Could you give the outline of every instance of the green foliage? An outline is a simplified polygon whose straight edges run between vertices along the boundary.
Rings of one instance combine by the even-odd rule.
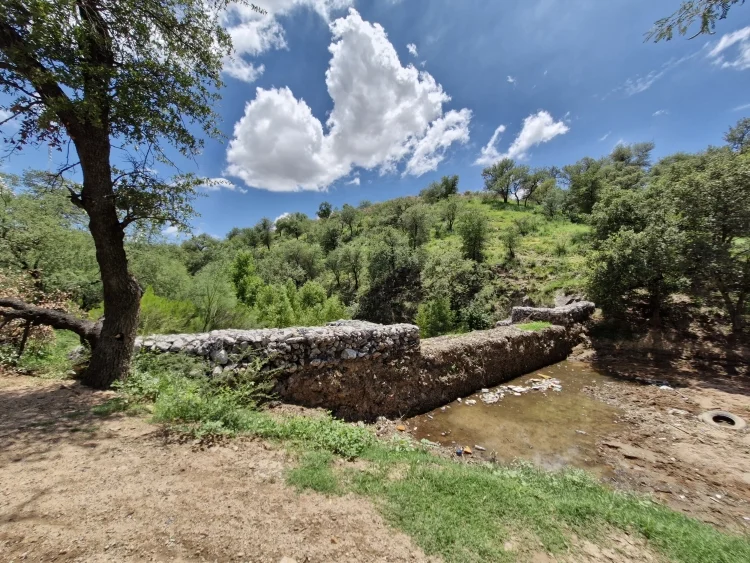
[[[456,174],[452,176],[443,176],[439,182],[434,182],[420,192],[420,195],[427,203],[432,204],[436,203],[442,200],[450,198],[458,193],[458,186],[459,178]]]
[[[273,240],[274,224],[268,217],[263,217],[254,227],[258,241],[262,245],[266,246],[269,251]]]
[[[511,159],[506,158],[486,168],[482,172],[482,176],[484,180],[484,189],[487,191],[503,198],[503,201],[507,203],[511,190],[511,185],[513,181],[513,172],[515,168],[515,162]]]
[[[359,317],[376,322],[387,324],[411,321],[416,313],[416,309],[421,299],[421,289],[420,276],[423,260],[423,256],[419,250],[412,249],[404,235],[392,228],[387,228],[371,241],[367,269],[369,284],[360,295]]]
[[[458,233],[461,238],[461,245],[464,256],[479,263],[485,260],[484,250],[488,242],[489,230],[488,220],[485,214],[467,211],[463,213],[458,222],[457,229]]]
[[[359,213],[356,208],[348,204],[345,204],[342,209],[339,216],[342,223],[348,227],[350,232],[350,237],[354,238],[354,233],[357,222],[359,217]]]
[[[424,337],[430,337],[437,336],[451,332],[454,328],[455,324],[455,316],[450,307],[450,300],[446,297],[431,300],[419,305],[418,311],[416,317],[416,323],[420,328],[420,334]]]
[[[278,243],[260,259],[258,268],[263,278],[266,283],[284,283],[288,280],[293,280],[299,287],[308,281],[315,279],[320,273],[323,267],[323,253],[319,245],[296,239],[288,239]]]
[[[263,283],[262,279],[256,274],[256,269],[253,256],[250,252],[244,251],[240,251],[236,256],[232,264],[230,272],[230,278],[235,290],[237,298],[246,305],[252,307],[255,305],[258,293]]]
[[[443,221],[445,221],[448,231],[452,233],[453,229],[454,223],[459,215],[460,209],[457,197],[450,197],[444,201],[440,209],[440,216]]]
[[[516,226],[505,229],[500,235],[500,239],[507,253],[508,260],[512,260],[516,258],[516,252],[520,243],[521,236]]]
[[[429,231],[432,219],[429,206],[418,204],[412,206],[405,210],[401,216],[401,225],[408,238],[410,246],[413,250],[429,241]]]
[[[11,367],[18,370],[32,372],[35,376],[47,379],[64,379],[70,377],[70,372],[75,364],[68,358],[68,354],[81,343],[78,336],[70,331],[58,330],[53,333],[52,338],[41,341],[30,341],[22,356],[18,358],[17,347],[8,345],[0,345],[0,366]]]
[[[307,232],[309,228],[310,220],[304,213],[296,212],[280,218],[276,222],[276,233],[283,234],[299,239],[303,234]]]
[[[156,295],[153,288],[148,286],[141,299],[141,306],[138,332],[143,335],[152,334],[163,334],[192,332],[195,328],[196,318],[198,313],[195,306],[190,301],[177,301]]]
[[[745,0],[682,0],[680,8],[669,16],[658,20],[646,35],[646,40],[653,40],[657,42],[664,40],[671,40],[676,32],[680,35],[686,35],[694,23],[698,24],[697,32],[692,37],[704,34],[714,34],[717,21],[726,18],[731,8],[737,4],[743,4]]]
[[[319,208],[317,212],[317,216],[321,219],[326,219],[330,217],[332,213],[332,207],[330,203],[326,202],[322,202],[319,206]]]

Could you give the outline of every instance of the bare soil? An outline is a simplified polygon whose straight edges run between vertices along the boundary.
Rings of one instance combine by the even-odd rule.
[[[621,408],[624,412],[618,425],[619,430],[610,434],[598,444],[599,454],[614,471],[614,484],[647,493],[676,510],[728,530],[750,532],[750,426],[741,431],[725,426],[719,427],[699,421],[698,415],[709,410],[727,410],[750,423],[750,380],[746,366],[723,366],[715,362],[707,363],[683,360],[650,359],[641,354],[628,357],[620,353],[610,356],[599,354],[593,362],[596,368],[621,379],[617,382],[588,387],[587,391],[594,397]]]
[[[261,441],[240,438],[205,450],[192,443],[175,443],[156,427],[137,417],[96,418],[90,415],[90,407],[106,400],[110,393],[92,391],[73,382],[45,381],[23,376],[0,376],[0,561],[119,561],[223,561],[276,562],[382,561],[399,562],[430,561],[406,536],[388,527],[370,503],[356,496],[330,497],[312,493],[299,493],[284,484],[284,471],[294,463],[283,450]]]

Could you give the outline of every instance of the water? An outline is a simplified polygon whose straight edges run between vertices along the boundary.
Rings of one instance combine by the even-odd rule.
[[[617,428],[618,409],[591,398],[582,391],[583,387],[603,384],[611,379],[593,370],[589,364],[572,361],[564,361],[518,378],[501,386],[531,386],[530,379],[543,379],[542,375],[560,380],[562,391],[529,391],[518,396],[506,391],[504,397],[494,404],[484,404],[481,399],[481,392],[437,409],[429,413],[412,418],[406,423],[417,439],[426,439],[450,447],[469,446],[476,455],[489,458],[494,451],[499,461],[528,460],[549,469],[571,466],[587,469],[602,477],[609,475],[608,468],[597,463],[596,442]],[[483,452],[476,450],[475,444],[487,449]],[[475,405],[466,405],[467,399],[476,401]]]

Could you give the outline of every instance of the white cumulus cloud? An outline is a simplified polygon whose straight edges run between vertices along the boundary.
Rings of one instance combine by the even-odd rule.
[[[517,81],[516,78],[509,75],[507,77],[507,82],[515,85]]]
[[[179,234],[179,229],[178,227],[174,225],[170,225],[162,230],[162,234],[165,236],[170,237],[177,237]]]
[[[222,15],[222,23],[232,39],[234,54],[225,60],[223,71],[229,76],[247,82],[254,82],[265,70],[263,64],[257,65],[247,59],[271,50],[287,48],[284,30],[277,19],[299,8],[312,9],[327,21],[333,12],[353,5],[353,0],[264,0],[262,7],[266,13],[260,13],[252,8],[250,4],[231,4]]]
[[[664,115],[666,115],[669,113],[668,110],[664,109],[662,109],[655,111],[652,115],[652,116],[657,117]]]
[[[500,134],[506,130],[503,124],[497,128],[487,145],[482,148],[480,155],[474,163],[478,165],[488,165],[504,158],[523,159],[527,157],[529,149],[551,140],[557,136],[567,133],[569,128],[564,121],[555,121],[549,112],[542,110],[525,118],[521,130],[505,153],[500,153],[497,148],[497,141]]]
[[[417,57],[418,55],[418,51],[417,47],[414,43],[411,43],[407,44],[407,49],[409,52],[413,57]]]
[[[359,186],[361,182],[359,177],[354,177],[353,179],[347,182],[345,182],[349,185],[355,185]]]
[[[715,64],[719,65],[723,68],[734,68],[740,70],[750,69],[750,25],[734,32],[730,33],[724,35],[708,54]],[[727,59],[728,51],[734,51],[733,56]]]
[[[604,141],[610,136],[611,132],[611,131],[606,132],[603,136],[599,138],[599,141],[602,142]]]
[[[246,105],[244,115],[235,125],[234,134],[227,151],[227,174],[243,179],[248,186],[275,191],[321,190],[350,173],[354,168],[379,169],[381,173],[394,172],[402,161],[407,160],[405,173],[419,175],[438,167],[451,143],[468,141],[471,112],[466,109],[444,113],[443,105],[451,99],[430,74],[411,66],[403,67],[382,26],[364,21],[356,10],[350,9],[349,14],[332,22],[330,26],[333,38],[329,48],[332,55],[325,81],[334,106],[324,126],[303,99],[297,99],[289,88],[257,89],[255,98]]]

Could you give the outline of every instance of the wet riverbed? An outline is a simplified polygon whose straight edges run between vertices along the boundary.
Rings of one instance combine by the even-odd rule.
[[[407,423],[409,429],[417,439],[426,439],[450,447],[469,446],[476,455],[488,458],[494,453],[499,461],[509,461],[516,459],[530,460],[543,467],[552,469],[564,466],[573,466],[587,469],[600,476],[608,474],[608,469],[597,462],[596,443],[617,427],[618,409],[591,398],[582,391],[585,386],[600,385],[611,379],[593,370],[589,364],[572,361],[564,361],[518,378],[496,388],[464,398],[429,413],[412,418]],[[516,393],[512,388],[536,386],[547,389]],[[489,401],[504,395],[491,405],[482,401],[483,394]],[[554,379],[559,380],[561,389],[555,390]],[[477,450],[476,446],[483,447],[486,451]]]

